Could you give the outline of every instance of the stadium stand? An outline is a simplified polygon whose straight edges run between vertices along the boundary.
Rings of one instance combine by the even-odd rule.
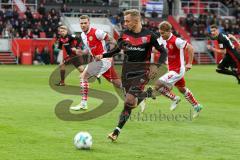
[[[119,33],[124,29],[123,20],[123,13],[124,9],[135,8],[142,8],[142,22],[144,27],[148,28],[157,33],[158,25],[162,19],[168,19],[173,25],[175,33],[193,44],[196,49],[195,62],[202,64],[216,63],[215,58],[213,53],[209,53],[205,46],[210,43],[207,39],[209,32],[209,25],[215,23],[219,25],[223,32],[238,35],[240,34],[240,2],[237,0],[223,0],[219,1],[207,0],[184,0],[180,1],[162,0],[158,0],[162,3],[155,3],[160,5],[157,12],[152,9],[152,2],[148,4],[148,0],[137,1],[119,0],[37,0],[18,0],[19,4],[14,3],[15,1],[2,0],[0,7],[0,40],[6,44],[7,48],[1,47],[0,54],[0,62],[6,64],[12,64],[20,62],[22,53],[30,53],[33,59],[33,52],[37,44],[40,44],[39,48],[41,52],[46,45],[51,55],[51,62],[56,62],[53,55],[52,47],[54,40],[57,36],[56,29],[59,24],[66,24],[72,33],[80,32],[78,17],[83,14],[87,14],[92,17],[92,24],[96,27],[101,28],[112,35],[116,40]],[[30,43],[30,39],[32,46],[27,47],[22,47],[23,43]],[[8,40],[8,43],[3,39]]]
[[[223,31],[228,34],[228,33],[235,34],[240,34],[240,2],[235,0],[235,1],[230,0],[218,2],[211,1],[205,2],[207,1],[198,1],[194,0],[196,1],[183,1],[183,5],[182,6],[184,11],[187,15],[185,17],[181,17],[180,20],[180,24],[185,27],[187,31],[191,34],[191,36],[199,38],[203,38],[208,35],[209,29],[209,25],[214,24],[216,24],[220,26],[222,30]],[[222,11],[223,5],[225,9],[226,8],[225,14],[223,9]]]

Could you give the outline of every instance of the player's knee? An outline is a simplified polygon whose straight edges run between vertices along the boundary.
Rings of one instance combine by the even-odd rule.
[[[125,101],[124,106],[124,107],[131,108],[135,108],[136,105],[135,102],[131,101]]]
[[[84,70],[85,69],[84,66],[78,66],[78,69],[81,74]]]
[[[132,98],[128,97],[126,97],[124,104],[124,106],[128,107],[133,108],[136,106],[136,98],[134,97],[135,98],[130,97]]]
[[[177,87],[180,93],[185,94],[186,90],[186,88],[184,87]]]
[[[65,70],[65,65],[63,63],[61,66],[60,64],[60,69],[63,70]]]
[[[90,76],[87,72],[83,71],[81,74],[81,78],[84,80],[88,80],[88,79]]]

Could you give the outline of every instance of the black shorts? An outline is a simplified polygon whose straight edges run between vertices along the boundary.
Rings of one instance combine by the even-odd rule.
[[[143,93],[145,85],[148,83],[149,79],[148,80],[148,75],[146,71],[141,71],[133,73],[127,72],[129,73],[123,73],[122,76],[122,84],[125,89],[126,93],[130,94],[136,97],[139,97],[140,94]]]
[[[224,58],[222,59],[218,65],[218,69],[228,69],[229,67],[236,68],[237,67],[236,63],[229,54],[226,54]]]

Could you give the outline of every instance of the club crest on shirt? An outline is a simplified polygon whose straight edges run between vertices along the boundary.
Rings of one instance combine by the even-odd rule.
[[[169,46],[170,49],[173,49],[173,45],[171,43]]]
[[[128,37],[124,40],[129,41],[130,39]]]
[[[146,43],[147,41],[147,37],[142,37],[142,43]]]
[[[93,39],[93,37],[91,35],[89,38],[89,41],[92,41]]]

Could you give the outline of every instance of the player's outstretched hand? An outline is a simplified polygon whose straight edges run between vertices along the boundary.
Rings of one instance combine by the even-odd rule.
[[[103,55],[96,55],[95,58],[96,61],[100,61],[103,57]]]
[[[192,64],[186,64],[185,69],[186,67],[186,71],[188,71],[192,68]]]

